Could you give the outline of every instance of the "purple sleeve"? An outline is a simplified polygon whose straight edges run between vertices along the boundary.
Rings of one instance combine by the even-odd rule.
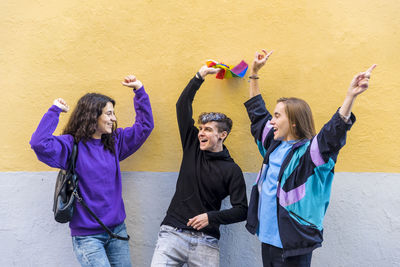
[[[33,134],[30,141],[31,148],[33,149],[39,160],[51,167],[66,169],[67,167],[67,163],[73,144],[73,137],[69,135],[54,136],[53,134],[58,125],[61,109],[54,105],[45,113],[36,130]]]
[[[145,91],[143,86],[137,90],[134,99],[134,106],[136,114],[135,122],[132,127],[123,128],[118,128],[116,132],[116,139],[118,148],[119,156],[119,160],[121,161],[128,157],[138,150],[145,141],[150,134],[154,127],[154,123],[153,118],[149,97]]]

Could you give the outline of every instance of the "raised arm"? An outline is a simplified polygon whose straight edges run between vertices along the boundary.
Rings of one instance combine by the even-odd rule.
[[[182,145],[184,148],[190,139],[191,141],[190,137],[197,138],[197,130],[194,126],[193,114],[192,105],[195,95],[198,89],[199,89],[205,78],[209,74],[213,74],[217,73],[220,69],[216,68],[208,68],[206,65],[201,67],[199,71],[196,74],[190,81],[181,94],[176,104],[177,120],[181,138]]]
[[[255,96],[260,94],[260,91],[258,81],[259,78],[258,73],[260,69],[264,66],[269,57],[273,52],[273,51],[268,52],[264,49],[263,48],[262,53],[256,52],[255,57],[252,64],[249,79],[250,79],[249,96],[251,98]]]
[[[351,113],[352,107],[357,96],[359,95],[368,89],[369,83],[369,78],[370,80],[372,70],[378,65],[374,64],[367,71],[360,73],[355,76],[351,82],[345,99],[340,109],[339,110],[339,114],[344,118],[346,122],[349,118]]]
[[[251,74],[249,77],[250,81],[249,94],[250,99],[244,104],[251,122],[251,132],[255,139],[257,145],[262,156],[264,157],[267,149],[271,142],[270,142],[273,138],[273,131],[271,131],[272,127],[270,123],[272,117],[267,109],[260,93],[258,82],[259,77],[258,74],[259,70],[264,66],[269,57],[272,53],[272,50],[268,53],[266,50],[262,50],[262,53],[256,52],[251,68]]]
[[[134,75],[130,75],[126,77],[122,83],[124,86],[132,88],[135,94],[134,101],[134,106],[136,114],[135,122],[133,126],[122,129],[117,129],[117,137],[119,149],[119,159],[122,160],[126,158],[135,152],[143,144],[150,134],[154,127],[154,124],[151,106],[150,102],[149,97],[145,91],[142,83]]]
[[[31,148],[33,149],[39,160],[51,167],[66,169],[70,151],[71,151],[73,143],[73,137],[69,135],[54,136],[53,134],[57,127],[59,120],[59,116],[61,112],[68,112],[69,108],[65,100],[59,98],[54,100],[53,104],[45,114],[41,120],[36,130],[32,135],[30,142]]]
[[[346,133],[349,131],[356,119],[354,115],[351,112],[352,107],[357,96],[367,90],[372,70],[377,66],[374,63],[366,72],[360,73],[354,77],[347,92],[347,94],[342,106],[340,108],[333,116],[330,121],[325,124],[316,137],[313,138],[310,151],[312,159],[316,166],[322,165],[332,160],[336,163],[337,156],[340,150],[346,143]]]

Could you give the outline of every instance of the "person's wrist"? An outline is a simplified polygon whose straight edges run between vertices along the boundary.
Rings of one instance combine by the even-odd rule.
[[[204,80],[207,74],[208,73],[203,72],[205,71],[199,70],[196,75],[196,77],[197,75],[199,79]]]
[[[57,104],[54,103],[53,106],[58,107],[56,108],[60,109],[61,112],[65,111],[64,110],[62,107]]]
[[[133,91],[136,92],[143,87],[143,85],[141,82],[140,84],[132,87]]]
[[[256,80],[254,79],[259,79],[259,76],[256,74],[252,74],[247,78],[251,79]]]
[[[347,93],[346,98],[350,100],[354,100],[357,96],[356,94],[352,93]]]

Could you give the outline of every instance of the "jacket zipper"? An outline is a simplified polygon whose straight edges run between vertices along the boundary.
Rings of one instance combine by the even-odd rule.
[[[290,150],[289,154],[286,157],[281,166],[278,177],[277,186],[278,187],[279,187],[281,182],[283,173],[291,159],[292,159],[294,151],[294,150],[293,146]],[[278,231],[279,233],[279,205],[280,205],[277,197],[276,196],[277,208],[277,215]],[[282,243],[282,261],[285,262],[285,259],[283,255],[284,255],[285,249]],[[275,146],[274,150],[276,148]],[[282,242],[282,238],[281,241]],[[279,234],[280,236],[280,233]]]
[[[297,146],[291,148],[290,152],[289,153],[286,157],[283,163],[282,163],[278,177],[277,186],[279,186],[281,182],[283,174],[284,171],[291,160],[293,156],[295,150],[304,144],[299,142]],[[317,226],[313,224],[302,218],[296,214],[290,211],[288,212],[297,218],[306,222],[311,226],[317,228]],[[277,212],[278,230],[279,233],[279,211],[278,211],[280,203],[279,205],[278,197],[277,199],[276,197],[277,207]],[[282,259],[284,263],[285,261],[284,254],[285,250],[282,243]],[[275,146],[274,150],[276,148]]]

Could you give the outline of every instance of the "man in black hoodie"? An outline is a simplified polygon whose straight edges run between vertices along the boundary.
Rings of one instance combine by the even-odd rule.
[[[240,168],[231,158],[227,149],[223,144],[232,127],[232,121],[225,114],[212,112],[200,114],[198,121],[199,128],[195,128],[192,116],[192,102],[197,91],[203,82],[206,75],[218,73],[219,69],[203,66],[191,80],[182,93],[176,105],[178,123],[183,151],[183,157],[174,195],[160,228],[158,239],[151,266],[182,266],[185,262],[190,266],[219,266],[219,250],[218,241],[220,237],[219,224],[229,224],[246,220],[247,204],[246,189],[243,174]],[[229,195],[232,208],[220,211],[222,200]]]

